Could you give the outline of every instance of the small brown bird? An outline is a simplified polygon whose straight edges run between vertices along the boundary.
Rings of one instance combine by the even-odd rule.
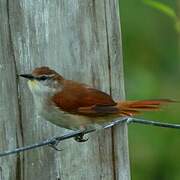
[[[47,120],[61,127],[73,130],[82,129],[98,128],[105,124],[111,122],[119,117],[128,116],[133,116],[143,111],[158,110],[162,104],[168,103],[173,101],[168,99],[152,100],[125,101],[114,101],[111,96],[101,91],[84,84],[70,80],[65,79],[55,71],[47,67],[40,67],[33,70],[32,74],[21,74],[20,76],[29,79],[28,84],[31,91],[33,95],[36,108],[39,114]],[[82,137],[75,140],[83,141]]]

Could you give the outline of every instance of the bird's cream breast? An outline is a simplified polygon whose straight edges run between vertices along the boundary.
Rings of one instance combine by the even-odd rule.
[[[45,107],[41,110],[40,115],[44,117],[47,120],[61,127],[68,128],[66,129],[71,129],[73,130],[78,129],[82,126],[86,126],[86,125],[91,123],[91,120],[82,116],[71,114],[67,112],[65,112],[58,108],[53,105],[49,105],[47,106],[43,106]]]

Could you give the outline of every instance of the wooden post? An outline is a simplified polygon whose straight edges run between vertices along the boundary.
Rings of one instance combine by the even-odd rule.
[[[12,149],[18,146],[23,146],[34,143],[53,136],[62,134],[67,131],[52,124],[38,117],[34,108],[31,94],[24,80],[16,80],[16,75],[20,73],[29,73],[35,67],[45,65],[49,66],[57,71],[68,79],[76,80],[90,84],[102,90],[112,94],[116,98],[124,99],[124,88],[123,75],[122,54],[120,30],[119,5],[117,0],[60,0],[56,1],[46,0],[18,0],[14,1],[6,0],[0,0],[0,17],[2,24],[0,28],[1,37],[0,38],[0,75],[1,79],[0,100],[0,150]],[[90,134],[88,142],[84,143],[78,143],[73,140],[64,141],[59,145],[64,151],[58,152],[46,147],[24,152],[19,155],[14,155],[0,159],[0,179],[7,180],[12,179],[35,180],[51,180],[93,180],[109,180],[113,179],[122,180],[130,180],[128,149],[128,145],[127,128],[125,124],[112,129],[104,130]]]

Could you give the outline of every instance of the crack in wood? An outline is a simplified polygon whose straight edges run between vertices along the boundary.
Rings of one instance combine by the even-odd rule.
[[[17,104],[18,108],[19,124],[18,122],[19,126],[20,136],[18,134],[16,130],[16,141],[17,147],[20,147],[19,142],[19,138],[21,138],[22,145],[24,145],[24,139],[23,141],[24,136],[23,133],[22,118],[21,113],[22,115],[21,108],[21,101],[19,89],[19,80],[17,67],[16,63],[15,52],[13,45],[12,33],[11,29],[10,16],[10,4],[9,0],[7,0],[7,14],[8,26],[9,42],[10,50],[12,54],[12,58],[14,66],[15,71],[16,89]],[[19,180],[21,179],[22,170],[24,173],[24,171],[21,167],[21,163],[24,163],[21,160],[20,155],[17,155],[16,168],[16,179]]]
[[[105,20],[106,35],[107,39],[106,37],[107,41],[107,51],[108,61],[108,65],[109,81],[109,87],[110,95],[112,95],[112,88],[111,75],[112,71],[111,73],[111,64],[110,59],[111,61],[110,54],[109,39],[108,29],[107,14],[106,4],[106,0],[104,0],[104,4]],[[115,156],[114,151],[115,153],[114,147],[115,149],[114,142],[114,134],[113,129],[111,129],[111,133],[112,149],[112,159],[113,173],[114,171],[113,175],[113,179],[115,180],[116,178],[116,169]]]

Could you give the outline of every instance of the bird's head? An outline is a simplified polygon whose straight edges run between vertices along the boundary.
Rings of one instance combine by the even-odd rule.
[[[34,94],[34,93],[39,95],[49,93],[53,93],[57,91],[62,88],[63,84],[64,78],[55,71],[49,68],[50,67],[42,66],[44,67],[39,67],[34,69],[31,74],[21,74],[20,76],[25,78],[28,79],[28,85],[32,93]]]

